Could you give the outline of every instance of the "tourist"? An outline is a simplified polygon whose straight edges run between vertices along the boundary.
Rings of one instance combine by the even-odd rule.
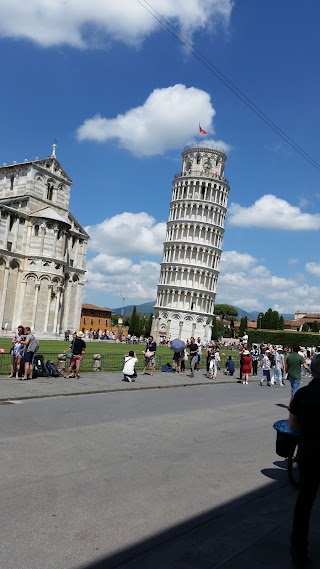
[[[230,355],[226,363],[226,374],[232,376],[233,376],[235,369],[235,365],[234,360],[233,360],[231,355]]]
[[[195,341],[196,340],[192,337],[191,336],[190,341],[190,342],[187,346],[189,350],[190,368],[191,371],[190,376],[192,379],[194,376],[194,372],[198,359],[198,346]]]
[[[252,359],[248,350],[244,350],[242,356],[242,375],[243,379],[242,383],[248,385],[248,380],[251,373],[251,363]]]
[[[270,354],[270,350],[266,348],[262,361],[262,372],[263,376],[260,382],[261,387],[263,385],[263,381],[266,380],[267,382],[267,386],[271,386],[270,373],[270,371],[271,363],[269,358]]]
[[[124,356],[124,366],[122,371],[123,371],[124,376],[123,381],[127,381],[130,382],[134,381],[137,376],[137,374],[135,370],[135,366],[138,362],[138,359],[134,351],[130,350],[127,356]]]
[[[295,393],[299,390],[301,381],[301,365],[310,373],[311,373],[309,366],[305,362],[304,357],[298,353],[300,349],[299,346],[294,346],[291,353],[287,355],[285,363],[285,369],[288,375],[287,376],[291,384],[291,400]]]
[[[77,334],[76,331],[73,335],[73,339],[69,347],[71,357],[70,360],[70,364],[67,371],[67,375],[64,377],[68,379],[71,378],[80,379],[80,374],[79,376],[81,361],[82,361],[82,357],[86,350],[86,343],[82,340],[83,332],[79,331]],[[73,372],[75,366],[75,375]]]
[[[145,373],[148,365],[152,366],[151,367],[151,375],[152,377],[155,370],[156,348],[156,343],[153,338],[153,336],[150,336],[147,341],[146,348],[146,350],[142,352],[145,357],[145,362],[142,374],[143,376]]]
[[[39,345],[38,341],[32,333],[30,327],[25,327],[25,340],[20,340],[20,343],[26,347],[23,357],[24,367],[24,373],[23,377],[17,379],[24,380],[31,380],[33,371],[33,356]]]
[[[283,361],[281,352],[282,348],[278,347],[275,353],[275,357],[274,376],[274,385],[278,383],[279,388],[280,387],[284,387],[282,371],[282,367]]]
[[[296,391],[290,405],[289,425],[291,429],[299,431],[301,435],[299,446],[299,458],[300,480],[299,491],[294,510],[293,521],[293,528],[291,536],[291,554],[293,563],[299,567],[308,567],[310,562],[308,555],[308,544],[309,524],[312,507],[320,484],[320,425],[319,421],[320,409],[320,355],[316,354],[312,360],[310,366],[313,379],[308,385]],[[294,350],[294,360],[298,363],[299,354]]]
[[[12,343],[12,347],[10,351],[11,355],[11,369],[10,373],[9,378],[13,378],[15,373],[16,380],[20,378],[20,368],[24,350],[24,346],[21,342],[25,339],[25,335],[24,328],[21,324],[17,329],[17,333],[13,336]]]
[[[257,345],[254,345],[251,351],[252,363],[252,376],[257,376],[258,374],[258,366],[259,356],[259,352],[257,348]]]

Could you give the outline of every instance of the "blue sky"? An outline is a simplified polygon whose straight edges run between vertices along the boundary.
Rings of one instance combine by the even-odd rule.
[[[29,0],[24,6],[17,0],[0,0],[0,61],[2,72],[0,161],[9,164],[50,154],[53,138],[58,140],[57,158],[73,180],[71,211],[91,234],[85,301],[112,308],[121,305],[120,295],[125,295],[127,304],[138,304],[155,299],[173,176],[181,167],[181,150],[195,140],[198,122],[209,132],[207,139],[225,147],[228,154],[226,174],[231,186],[216,302],[227,302],[248,310],[266,310],[270,307],[286,313],[296,310],[320,311],[320,256],[318,250],[320,219],[320,172],[300,156],[219,81],[149,15],[144,0],[54,0]],[[158,10],[268,116],[319,163],[320,101],[320,78],[318,73],[320,6],[315,0],[303,5],[296,0],[262,2],[221,0],[151,0],[149,4]]]

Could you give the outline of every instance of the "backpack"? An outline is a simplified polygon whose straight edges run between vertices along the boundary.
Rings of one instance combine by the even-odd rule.
[[[59,377],[60,375],[57,365],[50,360],[48,360],[45,365],[45,367],[50,377]]]
[[[39,342],[35,336],[33,334],[32,337],[28,345],[28,351],[30,351],[34,353],[38,350],[39,346]]]
[[[276,364],[276,359],[274,354],[271,354],[270,359],[270,363],[271,367],[275,366]]]
[[[43,356],[39,354],[39,355],[34,356],[33,361],[33,368],[38,377],[48,377],[49,375],[48,370],[47,370],[45,365]]]

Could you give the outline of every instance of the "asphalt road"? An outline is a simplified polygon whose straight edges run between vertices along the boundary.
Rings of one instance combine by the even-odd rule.
[[[252,492],[258,490],[263,494],[269,486],[283,483],[285,473],[275,467],[275,432],[271,427],[275,420],[287,417],[287,410],[276,405],[288,404],[289,389],[262,388],[257,384],[246,385],[222,385],[116,393],[24,401],[0,407],[1,489],[1,529],[0,568],[5,569],[78,569],[148,538],[155,534],[206,513],[209,518],[223,506],[227,511],[240,501],[247,502]]]

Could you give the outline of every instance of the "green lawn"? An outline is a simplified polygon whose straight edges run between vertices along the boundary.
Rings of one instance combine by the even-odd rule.
[[[139,361],[136,369],[142,369],[144,362],[142,352],[145,348],[145,344],[137,345],[128,345],[120,343],[101,341],[90,341],[86,343],[87,348],[81,366],[82,371],[92,371],[93,360],[92,358],[93,354],[102,354],[102,371],[118,371],[122,369],[123,361],[123,357],[130,350],[134,350]],[[57,363],[57,355],[68,349],[70,343],[63,340],[40,340],[40,344],[38,353],[44,355],[44,360],[51,360]],[[0,348],[5,349],[6,353],[0,356],[0,374],[5,374],[9,373],[10,365],[10,356],[9,352],[12,344],[11,338],[0,338]],[[173,353],[168,347],[157,347],[157,355],[156,368],[158,369],[164,364],[171,362]],[[221,368],[224,369],[226,361],[229,355],[232,355],[238,368],[238,353],[222,350],[224,355],[221,355]],[[200,367],[205,368],[205,356]],[[188,361],[186,367],[188,370]],[[204,357],[206,352],[203,352]]]

